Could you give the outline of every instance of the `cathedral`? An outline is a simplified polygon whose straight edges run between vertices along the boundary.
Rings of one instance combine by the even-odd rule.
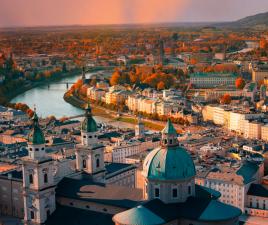
[[[75,148],[75,175],[62,177],[59,181],[55,183],[55,164],[53,159],[47,155],[44,135],[39,125],[37,114],[35,113],[32,119],[32,128],[28,140],[28,156],[23,158],[22,170],[23,174],[23,192],[24,218],[25,224],[39,224],[56,225],[60,224],[81,225],[107,225],[111,224],[122,225],[210,225],[214,224],[227,225],[233,225],[238,224],[238,218],[242,212],[238,208],[222,203],[217,200],[220,196],[219,192],[195,184],[195,166],[191,157],[178,141],[177,132],[169,120],[162,132],[162,137],[160,146],[150,152],[144,160],[142,175],[143,179],[143,190],[129,187],[125,187],[107,183],[106,176],[106,169],[104,161],[104,147],[98,140],[98,132],[97,125],[91,114],[91,107],[87,106],[84,119],[81,123],[81,143]],[[140,124],[136,131],[139,136],[143,136],[143,128]]]

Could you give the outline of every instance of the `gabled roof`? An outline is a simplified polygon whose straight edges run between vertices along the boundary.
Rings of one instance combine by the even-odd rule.
[[[244,180],[243,181],[244,184],[247,184],[253,181],[254,181],[254,177],[257,172],[259,168],[259,166],[255,163],[249,162],[247,162],[243,164],[236,173],[238,175],[242,176]]]

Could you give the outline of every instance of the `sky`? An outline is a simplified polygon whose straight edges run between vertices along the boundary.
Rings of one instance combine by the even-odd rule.
[[[268,11],[268,0],[0,0],[0,27],[27,26],[73,25],[109,24],[144,23],[175,22],[212,22],[237,20],[246,16]]]

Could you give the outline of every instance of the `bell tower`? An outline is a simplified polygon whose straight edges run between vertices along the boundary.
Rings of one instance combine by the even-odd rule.
[[[144,124],[141,120],[141,118],[142,117],[138,116],[138,122],[136,126],[135,127],[135,136],[140,138],[144,137],[145,130],[144,129]]]
[[[76,146],[76,169],[79,171],[83,171],[88,174],[91,175],[93,180],[100,182],[104,182],[105,176],[104,152],[104,146],[99,142],[98,137],[98,131],[96,122],[92,116],[91,109],[90,105],[88,104],[85,110],[85,117],[81,124],[81,144]]]
[[[51,158],[46,155],[45,148],[45,140],[44,135],[40,127],[38,122],[38,118],[36,112],[35,112],[32,118],[32,129],[29,134],[28,139],[28,156],[23,158],[22,159],[23,183],[24,214],[24,220],[30,223],[41,224],[45,222],[50,214],[54,212],[56,208],[55,199],[55,189],[53,173],[53,162]]]

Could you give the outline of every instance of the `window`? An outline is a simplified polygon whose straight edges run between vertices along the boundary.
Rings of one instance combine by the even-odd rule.
[[[33,175],[31,173],[29,176],[29,180],[30,184],[33,184]]]
[[[191,195],[191,186],[188,186],[188,195]]]
[[[96,159],[96,167],[99,168],[100,164],[100,160],[98,159]]]
[[[39,151],[39,148],[36,148],[35,151]]]
[[[88,205],[86,205],[86,208],[89,209],[91,207]]]
[[[48,181],[48,176],[45,172],[44,177],[44,183],[47,183]]]
[[[177,198],[178,197],[178,193],[177,188],[173,188],[175,189],[172,189],[172,196],[173,198]]]
[[[43,146],[41,150],[44,151],[45,149]]]
[[[34,211],[30,211],[30,216],[32,220],[35,218]]]
[[[155,198],[159,198],[160,196],[160,189],[159,188],[155,188]]]
[[[50,215],[50,210],[47,210],[47,219]]]
[[[86,160],[84,158],[83,163],[83,168],[86,168]]]
[[[170,139],[169,142],[169,144],[172,144],[172,139]]]
[[[167,139],[165,139],[164,142],[164,144],[167,144]]]

